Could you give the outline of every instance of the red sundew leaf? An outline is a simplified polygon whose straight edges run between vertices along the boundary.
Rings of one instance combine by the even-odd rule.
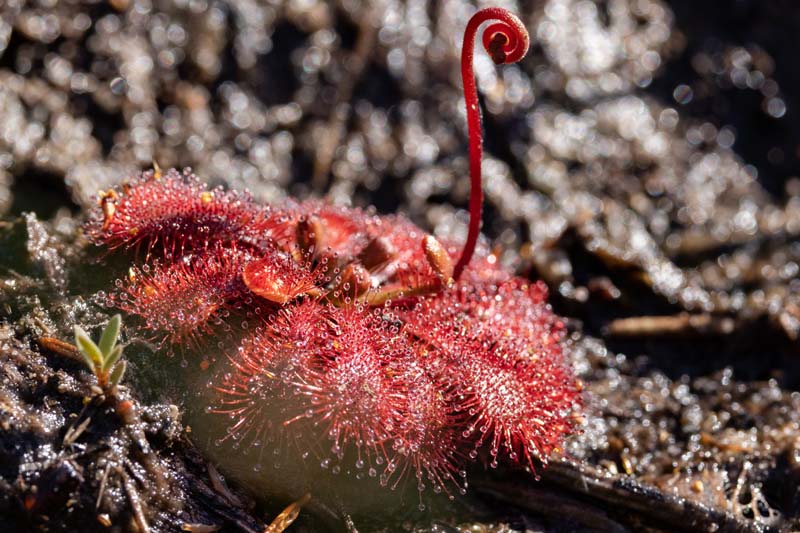
[[[313,270],[297,263],[283,252],[276,250],[272,250],[263,256],[248,263],[244,268],[242,276],[245,284],[253,293],[269,301],[282,305],[315,288],[320,276]]]
[[[532,468],[535,458],[545,461],[551,451],[561,446],[564,437],[572,431],[570,414],[580,401],[578,387],[563,357],[561,343],[564,332],[563,324],[546,305],[542,286],[518,278],[499,285],[467,285],[460,281],[453,289],[425,300],[415,309],[403,315],[407,331],[422,341],[427,348],[425,357],[437,359],[440,378],[460,400],[455,410],[467,416],[464,438],[473,440],[475,447],[487,444],[491,457],[496,458],[501,452],[513,460],[528,463]]]
[[[166,338],[173,343],[183,342],[194,339],[197,334],[211,332],[210,323],[224,311],[227,303],[247,292],[240,278],[242,268],[247,256],[235,250],[226,250],[226,252],[195,256],[188,256],[179,261],[163,266],[132,268],[127,281],[117,280],[118,291],[109,297],[107,304],[143,318],[145,329],[166,334]]]
[[[281,221],[275,228],[270,228],[269,236],[282,250],[293,254],[299,248],[298,227],[303,221],[316,220],[321,231],[315,238],[317,246],[316,253],[331,256],[353,257],[366,243],[366,230],[380,218],[367,213],[362,210],[335,206],[316,200],[309,200],[302,202],[287,200],[275,218]]]
[[[406,405],[402,411],[402,417],[395,422],[395,435],[392,446],[395,455],[381,476],[381,483],[395,487],[408,475],[416,477],[419,491],[423,492],[427,483],[436,492],[444,491],[450,494],[450,487],[457,487],[463,494],[466,486],[466,477],[462,468],[467,459],[462,450],[464,442],[459,432],[465,418],[454,410],[455,400],[447,388],[433,379],[429,368],[418,363],[416,350],[413,355],[415,360],[396,360],[393,365],[406,382],[413,383],[405,396]]]
[[[558,368],[546,368],[551,365],[511,365],[503,361],[505,356],[495,357],[497,352],[506,348],[501,346],[495,348],[494,353],[484,352],[454,371],[452,378],[455,386],[465,393],[460,409],[464,412],[472,414],[467,431],[477,444],[487,445],[495,467],[498,454],[503,453],[512,460],[526,463],[534,468],[534,458],[546,463],[548,455],[562,444],[564,438],[571,430],[569,414],[577,401],[575,386],[562,379]]]
[[[427,481],[440,489],[446,483],[457,483],[457,437],[448,402],[421,366],[416,364],[408,338],[368,310],[354,307],[339,309],[308,300],[282,310],[265,325],[263,331],[249,338],[231,360],[234,371],[223,378],[220,404],[216,411],[233,417],[228,435],[239,440],[244,438],[265,439],[267,430],[306,435],[304,442],[316,442],[310,436],[322,432],[330,441],[330,450],[314,450],[327,466],[344,461],[347,448],[355,450],[354,466],[371,476],[380,475],[383,484],[396,484],[411,470],[421,486]]]
[[[362,467],[374,461],[378,464],[389,459],[386,444],[393,438],[396,419],[404,415],[405,401],[408,389],[416,385],[393,370],[393,361],[409,358],[410,349],[404,337],[377,318],[368,309],[355,307],[337,308],[328,306],[326,311],[324,331],[310,345],[312,352],[312,361],[298,368],[296,386],[307,423],[324,428],[332,443],[331,448],[332,460],[341,460],[347,446],[355,446],[357,451],[356,468]]]
[[[403,399],[410,384],[388,371],[389,362],[403,347],[401,338],[388,333],[386,329],[371,326],[363,314],[347,313],[335,317],[328,334],[327,342],[318,344],[315,355],[320,365],[308,365],[299,372],[302,378],[297,384],[310,419],[327,429],[327,434],[332,441],[331,452],[336,459],[343,459],[346,446],[356,446],[360,460],[365,453],[368,463],[372,457],[387,457],[385,446],[392,436],[393,424],[399,411],[403,409]]]
[[[85,226],[86,233],[94,243],[111,248],[146,245],[148,254],[159,242],[165,256],[178,256],[188,251],[201,249],[218,242],[239,242],[240,246],[265,237],[280,225],[279,214],[254,204],[248,194],[226,192],[219,188],[209,190],[194,174],[179,172],[173,169],[158,178],[153,171],[143,173],[134,178],[119,191],[111,191],[103,196],[100,209],[95,212]]]
[[[321,241],[322,247],[338,255],[350,256],[355,253],[366,244],[364,240],[368,228],[378,217],[366,213],[358,209],[350,209],[317,202],[310,201],[303,204],[309,216],[315,216],[319,219],[324,231]]]
[[[296,378],[295,370],[315,363],[313,356],[319,339],[324,338],[327,325],[326,307],[316,301],[309,299],[281,309],[273,314],[243,340],[234,354],[228,355],[232,370],[223,375],[219,385],[213,387],[221,395],[213,412],[227,415],[233,419],[226,438],[244,442],[251,440],[266,443],[280,441],[290,430],[282,423],[303,414],[291,400],[294,390],[292,383]]]

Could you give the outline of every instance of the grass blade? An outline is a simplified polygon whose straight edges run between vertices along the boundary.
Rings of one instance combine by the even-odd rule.
[[[75,326],[75,336],[76,344],[81,352],[91,363],[90,368],[101,367],[104,357],[99,347],[91,340],[86,332],[79,326]]]
[[[98,346],[104,356],[108,356],[114,348],[119,335],[121,323],[121,316],[118,314],[112,317],[103,332]]]
[[[111,386],[117,386],[123,377],[125,373],[127,366],[127,361],[123,360],[112,370],[109,380]]]
[[[108,356],[104,359],[102,370],[107,371],[113,367],[117,362],[120,358],[122,354],[123,346],[117,345]]]

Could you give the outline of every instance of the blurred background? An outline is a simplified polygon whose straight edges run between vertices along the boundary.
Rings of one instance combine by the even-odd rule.
[[[520,64],[496,68],[482,49],[476,55],[476,70],[484,113],[485,235],[521,273],[547,281],[555,309],[569,321],[574,363],[588,386],[585,433],[575,438],[568,453],[608,476],[624,475],[730,517],[737,531],[790,527],[800,517],[800,349],[800,265],[800,61],[800,9],[791,1],[542,0],[533,2],[400,1],[132,0],[0,0],[0,214],[6,221],[31,211],[63,235],[72,233],[96,194],[155,162],[162,167],[191,167],[208,182],[251,191],[262,202],[278,203],[286,196],[324,196],[336,203],[403,212],[436,234],[464,238],[468,191],[466,126],[459,67],[462,31],[475,9],[498,4],[518,14],[530,31],[533,49]]]

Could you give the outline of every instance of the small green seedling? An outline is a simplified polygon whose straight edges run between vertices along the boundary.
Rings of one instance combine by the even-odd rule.
[[[102,335],[97,345],[80,326],[75,326],[75,341],[79,351],[89,368],[97,378],[98,384],[104,391],[113,390],[119,383],[124,375],[127,365],[125,360],[120,361],[123,347],[117,343],[121,325],[121,316],[118,314],[111,318]]]

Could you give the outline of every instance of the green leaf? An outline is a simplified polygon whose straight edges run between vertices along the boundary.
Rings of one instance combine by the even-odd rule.
[[[112,371],[109,379],[111,386],[117,386],[121,380],[125,373],[127,366],[127,361],[123,360],[117,365],[116,365]]]
[[[99,343],[99,347],[102,353],[107,358],[114,348],[119,335],[121,323],[121,316],[118,314],[112,317],[103,332]]]
[[[106,371],[113,367],[121,357],[123,348],[121,345],[117,345],[108,356],[104,359],[102,370]]]
[[[104,357],[99,347],[91,340],[86,332],[79,326],[75,326],[75,336],[76,344],[81,352],[90,364],[90,368],[101,367]]]
[[[94,372],[94,364],[90,358],[83,350],[79,350],[79,352],[82,357],[88,368]]]

